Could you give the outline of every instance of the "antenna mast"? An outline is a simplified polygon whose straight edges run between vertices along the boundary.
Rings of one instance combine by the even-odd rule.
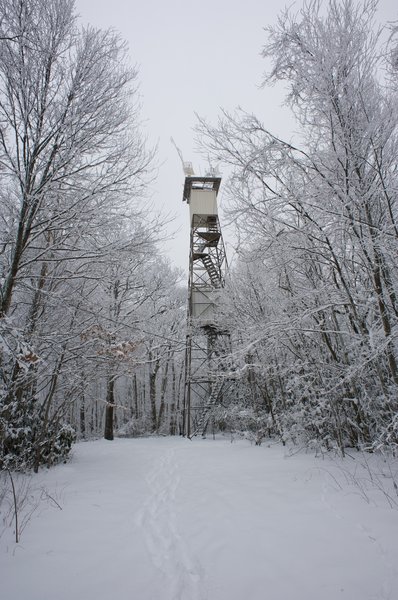
[[[170,140],[172,144],[175,148],[178,154],[181,161],[185,177],[190,177],[194,176],[194,172],[193,167],[191,162],[188,162],[184,161],[183,155],[181,150],[177,145],[173,138],[174,137],[170,137]]]

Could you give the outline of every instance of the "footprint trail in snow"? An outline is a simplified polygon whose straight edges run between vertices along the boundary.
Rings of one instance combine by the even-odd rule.
[[[135,522],[138,527],[142,528],[148,552],[153,564],[162,574],[165,581],[164,600],[205,600],[203,575],[200,563],[191,555],[187,544],[178,529],[177,519],[175,507],[176,494],[180,481],[175,455],[175,449],[171,448],[158,460],[145,478],[149,488],[149,499],[136,516]]]

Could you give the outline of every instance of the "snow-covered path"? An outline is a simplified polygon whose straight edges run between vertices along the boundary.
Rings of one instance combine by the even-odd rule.
[[[161,600],[337,600],[396,600],[398,596],[398,511],[389,508],[382,493],[371,490],[366,493],[369,503],[356,486],[346,486],[337,463],[302,454],[287,458],[281,446],[257,448],[246,442],[230,443],[226,440],[149,439],[100,441],[77,444],[72,462],[39,474],[33,481],[37,489],[42,484],[63,509],[42,504],[24,530],[20,544],[12,543],[12,530],[6,530],[0,539],[0,575],[2,600]]]

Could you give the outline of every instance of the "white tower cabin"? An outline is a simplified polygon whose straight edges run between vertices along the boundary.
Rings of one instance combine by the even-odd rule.
[[[229,335],[217,325],[217,318],[219,299],[219,291],[224,285],[225,272],[227,265],[224,245],[218,217],[217,198],[222,178],[210,176],[199,177],[188,171],[183,165],[186,175],[184,187],[183,200],[189,205],[190,223],[190,244],[186,360],[184,409],[184,434],[190,437],[199,433],[205,433],[212,409],[220,400],[224,379],[221,375],[222,371],[222,357],[226,354],[229,343]]]

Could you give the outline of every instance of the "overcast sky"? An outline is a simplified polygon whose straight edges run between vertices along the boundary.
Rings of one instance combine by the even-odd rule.
[[[180,148],[185,161],[192,161],[196,174],[204,174],[207,166],[195,151],[193,128],[196,113],[215,121],[221,107],[231,110],[238,106],[255,113],[274,132],[287,138],[293,126],[285,109],[281,109],[282,95],[276,88],[259,89],[266,65],[260,55],[265,40],[263,27],[274,23],[285,3],[265,0],[200,0],[196,2],[177,0],[76,0],[76,6],[83,22],[103,28],[111,27],[119,31],[129,44],[132,63],[138,64],[145,127],[150,143],[159,145],[158,161],[160,165],[158,177],[152,188],[152,197],[155,208],[174,215],[175,219],[169,230],[178,230],[171,241],[164,244],[165,252],[176,266],[188,270],[189,227],[188,208],[182,202],[182,189],[184,177],[179,157],[170,140],[172,136]],[[398,20],[398,0],[379,0],[379,21]],[[227,254],[232,255],[233,236],[225,231],[227,242]],[[222,204],[222,190],[219,198]]]

